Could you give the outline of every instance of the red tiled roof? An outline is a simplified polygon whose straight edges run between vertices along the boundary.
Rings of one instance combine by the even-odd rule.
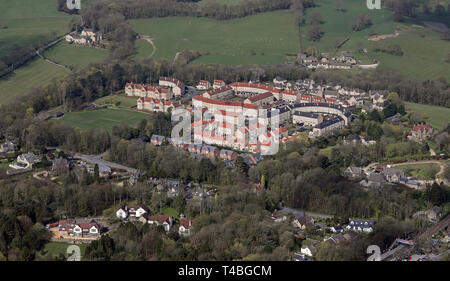
[[[283,94],[296,96],[300,93],[298,91],[290,90],[286,90],[288,89],[284,90]]]
[[[184,89],[184,83],[174,78],[164,77],[160,77],[160,79],[158,80],[170,82],[176,84],[176,86],[182,89]]]
[[[182,225],[185,229],[189,229],[192,225],[192,221],[187,219],[181,219],[180,222],[180,226]]]
[[[273,93],[280,93],[281,91],[281,90],[274,87],[260,84],[256,84],[243,82],[236,82],[231,84],[232,87],[243,87],[252,88],[263,89],[269,91]]]
[[[249,101],[253,103],[254,102],[255,102],[271,97],[273,97],[273,94],[270,92],[266,92],[264,93],[258,94],[247,99],[249,100]]]
[[[233,89],[229,86],[223,86],[223,87],[216,89],[206,92],[208,94],[211,96],[213,96],[223,92],[232,90]]]

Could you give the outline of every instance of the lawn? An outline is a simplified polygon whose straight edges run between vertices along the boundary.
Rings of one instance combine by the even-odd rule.
[[[77,112],[73,112],[65,113],[64,117],[53,122],[62,122],[67,123],[79,128],[84,129],[98,129],[102,128],[107,130],[107,131],[111,132],[113,127],[122,123],[126,123],[132,126],[137,126],[141,120],[149,117],[150,114],[126,109],[122,109],[104,108],[106,109],[93,110],[89,110]]]
[[[0,6],[1,15],[0,18],[0,44],[0,57],[15,48],[15,45],[22,45],[37,44],[39,40],[54,35],[60,36],[69,31],[68,24],[73,16],[56,11],[56,0],[0,0]]]
[[[177,218],[178,216],[178,212],[173,208],[167,207],[163,209],[162,209],[161,213],[167,215],[174,217],[172,218]]]
[[[125,108],[129,109],[137,106],[137,98],[135,97],[130,97],[123,95],[109,95],[98,99],[93,102],[98,105],[103,105],[114,106],[120,108]]]
[[[71,72],[69,70],[63,67],[54,65],[39,58],[36,58],[17,69],[13,73],[1,78],[0,79],[0,104],[5,104],[13,101],[15,97],[27,94],[31,88],[43,86],[56,77],[60,77]]]
[[[67,258],[67,248],[71,245],[75,245],[69,243],[63,242],[50,242],[45,245],[44,251],[52,255],[58,256],[60,254],[64,254]],[[80,247],[81,254],[81,258],[82,257],[84,256],[87,243],[84,243],[80,244],[75,244]]]
[[[238,19],[218,21],[213,19],[186,17],[172,17],[130,20],[134,30],[140,34],[151,36],[154,40],[157,50],[154,57],[172,60],[177,52],[186,49],[201,51],[209,53],[194,61],[200,63],[233,64],[276,64],[285,62],[287,53],[297,53],[299,49],[298,36],[298,31],[293,22],[291,11],[275,11]]]
[[[436,173],[438,173],[440,169],[439,165],[437,164],[431,163],[433,164],[411,164],[395,166],[395,168],[404,170],[406,175],[416,177],[421,180],[431,180],[435,178]]]
[[[405,102],[407,111],[412,111],[420,114],[424,113],[428,117],[427,121],[430,122],[434,129],[441,130],[445,121],[449,122],[450,114],[450,108],[428,105],[421,104],[408,102]]]
[[[83,67],[89,65],[89,63],[102,62],[107,56],[109,52],[105,49],[93,48],[71,44],[64,41],[44,52],[44,56],[53,61],[67,66],[72,66]]]

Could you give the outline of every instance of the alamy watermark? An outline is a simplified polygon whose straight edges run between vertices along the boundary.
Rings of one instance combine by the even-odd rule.
[[[376,9],[381,9],[381,0],[367,0],[367,8],[371,10]]]
[[[66,253],[69,255],[67,261],[80,261],[81,259],[81,251],[79,246],[75,245],[71,245],[66,249]]]
[[[203,106],[199,106],[193,108],[194,118],[193,123],[191,113],[185,109],[176,109],[172,111],[172,122],[178,122],[172,130],[171,135],[172,139],[184,144],[204,144],[218,145],[235,148],[241,150],[257,151],[264,155],[274,155],[278,152],[280,135],[280,118],[278,109],[273,109],[269,111],[267,109],[259,110],[257,109],[234,112],[224,112],[224,110],[217,110],[209,109],[205,110]],[[270,123],[270,130],[268,129]]]
[[[81,8],[81,0],[67,0],[66,4],[68,9],[72,10],[75,9],[80,10]]]

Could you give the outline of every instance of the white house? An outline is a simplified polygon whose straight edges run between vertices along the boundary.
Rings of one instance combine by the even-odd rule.
[[[188,236],[190,235],[190,231],[192,227],[192,221],[187,219],[181,219],[180,221],[180,225],[178,231],[181,236]]]
[[[158,215],[150,216],[148,218],[148,223],[150,224],[154,224],[158,226],[161,225],[163,226],[165,231],[168,232],[171,228],[173,224],[173,219],[171,216],[159,214]]]
[[[211,85],[209,81],[204,80],[200,80],[198,85],[195,87],[199,90],[207,90],[211,88]]]
[[[350,219],[350,223],[348,224],[346,228],[349,230],[360,231],[369,233],[373,231],[374,222],[370,220],[360,220]]]
[[[124,219],[128,217],[136,218],[140,218],[142,215],[150,213],[149,212],[149,208],[144,205],[140,206],[134,206],[122,205],[116,212],[116,217],[120,219]]]

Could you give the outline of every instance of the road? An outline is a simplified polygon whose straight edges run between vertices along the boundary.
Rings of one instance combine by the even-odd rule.
[[[312,212],[302,211],[304,210],[298,210],[287,207],[283,207],[279,210],[289,213],[290,215],[291,213],[297,216],[306,216],[322,218],[323,219],[331,218],[334,216],[329,215],[316,213]]]
[[[412,161],[404,162],[400,163],[390,164],[392,167],[404,165],[417,164],[437,164],[440,166],[440,170],[436,175],[436,179],[439,179],[439,176],[444,173],[445,165],[445,163],[441,161],[433,160],[423,160],[419,161]],[[364,172],[366,173],[368,172],[370,167],[380,164],[377,162],[373,162],[363,168]]]
[[[122,169],[127,171],[128,172],[133,174],[138,173],[136,169],[125,166],[112,162],[107,161],[103,159],[105,153],[104,153],[97,155],[87,155],[76,153],[75,152],[75,157],[79,158],[84,161],[88,163],[95,164],[100,164],[108,166],[112,168]]]

